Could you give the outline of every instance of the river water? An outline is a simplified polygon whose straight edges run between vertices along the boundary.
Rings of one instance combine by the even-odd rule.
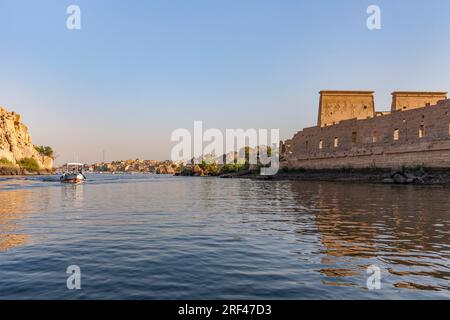
[[[0,178],[0,299],[264,299],[427,299],[431,298],[450,299],[450,188],[439,186],[399,186],[341,183],[178,177],[149,175],[89,175],[86,183],[79,185],[61,185],[56,177]],[[66,282],[69,276],[65,271],[74,264],[81,269],[81,290],[68,290]],[[379,277],[381,289],[369,290],[367,284],[370,275],[371,289]],[[366,273],[369,266],[380,274]]]

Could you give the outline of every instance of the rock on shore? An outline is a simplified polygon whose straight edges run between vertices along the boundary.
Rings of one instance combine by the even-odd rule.
[[[12,163],[12,167],[8,168],[4,168],[4,170],[16,171],[16,168],[19,172],[21,170],[16,167],[17,162],[25,158],[32,158],[38,163],[41,169],[50,170],[53,168],[53,159],[49,157],[42,157],[35,149],[31,137],[28,132],[28,127],[21,122],[21,116],[14,112],[10,112],[0,106],[0,159],[5,159]]]
[[[435,175],[427,173],[424,169],[419,169],[417,170],[410,170],[396,171],[391,173],[390,177],[383,180],[383,183],[388,184],[433,184],[441,182],[448,182],[443,175]]]

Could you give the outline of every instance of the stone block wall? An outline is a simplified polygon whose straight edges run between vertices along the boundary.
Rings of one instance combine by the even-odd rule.
[[[328,126],[336,124],[344,120],[353,119],[364,119],[374,117],[375,113],[374,108],[374,100],[373,91],[321,91],[320,94],[319,115],[318,120],[318,126]]]
[[[403,111],[399,111],[363,120],[352,119],[342,121],[338,124],[331,126],[307,128],[297,133],[290,142],[290,153],[285,155],[291,168],[320,169],[334,169],[347,167],[358,168],[398,168],[404,166],[423,166],[433,168],[450,168],[450,100],[443,100],[436,105]]]
[[[392,112],[404,110],[408,110],[427,106],[436,105],[439,101],[447,99],[447,92],[392,92],[392,101],[391,110]]]

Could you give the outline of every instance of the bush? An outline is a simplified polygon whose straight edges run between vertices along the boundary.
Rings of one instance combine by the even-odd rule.
[[[221,173],[230,173],[248,170],[249,168],[249,167],[248,163],[240,163],[237,161],[233,162],[235,163],[228,163],[223,165],[222,168]]]
[[[11,161],[4,157],[3,157],[1,158],[0,159],[0,165],[4,165],[9,166],[13,165],[13,163]]]
[[[24,158],[17,162],[20,167],[21,168],[31,172],[35,172],[40,170],[40,167],[36,160],[32,158]]]
[[[211,175],[216,175],[220,174],[220,168],[218,164],[214,163],[208,163],[208,162],[203,160],[201,164],[199,164],[199,167],[204,171]]]

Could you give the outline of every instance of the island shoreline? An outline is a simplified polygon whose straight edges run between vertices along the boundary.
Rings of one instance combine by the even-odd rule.
[[[341,182],[364,183],[395,185],[450,185],[450,170],[446,169],[421,169],[407,170],[407,169],[395,171],[386,169],[369,169],[325,170],[306,170],[302,172],[281,172],[272,176],[267,176],[261,175],[257,172],[230,173],[218,176],[222,178],[234,178],[258,180],[271,181],[306,181],[329,182]]]
[[[356,169],[326,170],[299,170],[281,171],[275,175],[262,175],[257,171],[241,171],[215,175],[190,175],[177,173],[175,174],[165,174],[169,176],[210,178],[231,179],[244,179],[266,181],[300,181],[323,182],[357,183],[366,184],[403,185],[421,185],[425,186],[436,185],[450,185],[450,170],[442,168],[440,169],[420,169],[404,169],[396,171],[385,169]],[[44,171],[36,173],[20,172],[10,174],[7,172],[0,170],[0,179],[7,179],[46,176],[56,175],[56,172]],[[102,174],[113,174],[117,172],[106,172]],[[151,173],[151,174],[164,175],[162,174]]]

